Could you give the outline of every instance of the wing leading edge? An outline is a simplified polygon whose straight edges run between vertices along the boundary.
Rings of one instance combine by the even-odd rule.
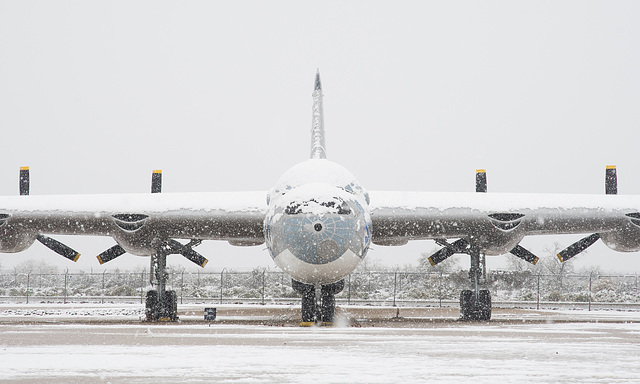
[[[482,193],[370,192],[372,209],[372,241],[380,245],[400,245],[412,240],[456,238],[465,238],[481,249],[484,254],[493,255],[509,253],[525,236],[532,235],[598,233],[608,246],[618,251],[640,251],[640,223],[638,209],[640,205],[640,196],[596,195],[557,195]]]
[[[225,240],[235,245],[256,245],[264,242],[263,223],[266,210],[265,192],[241,192],[237,193],[135,194],[109,195],[29,196],[0,197],[0,252],[17,252],[29,247],[39,235],[83,235],[112,236],[127,252],[139,255],[151,255],[159,243],[169,239]]]

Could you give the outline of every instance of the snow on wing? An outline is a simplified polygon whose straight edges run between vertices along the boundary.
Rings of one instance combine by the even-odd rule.
[[[607,246],[618,251],[640,251],[640,197],[615,195],[557,195],[482,193],[379,192],[370,192],[371,202],[373,243],[380,245],[401,245],[410,240],[419,240],[449,238],[469,238],[488,255],[509,253],[526,235],[576,234],[599,233]]]
[[[240,192],[234,193],[129,194],[115,195],[20,196],[0,197],[0,252],[17,252],[29,247],[38,234],[83,235],[113,236],[121,245],[131,244],[127,251],[141,255],[147,255],[152,242],[168,238],[212,240],[226,240],[236,245],[254,245],[264,242],[263,225],[266,209],[265,192]]]

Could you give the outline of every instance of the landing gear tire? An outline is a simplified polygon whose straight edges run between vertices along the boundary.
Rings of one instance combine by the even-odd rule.
[[[151,290],[147,292],[145,304],[145,308],[146,320],[151,322],[160,321],[175,321],[178,319],[177,314],[177,296],[175,291],[166,291],[162,297],[162,300],[159,300],[157,290]]]
[[[316,298],[316,291],[314,286],[296,281],[292,279],[292,288],[302,296],[301,316],[302,315],[301,325],[306,326],[310,326],[315,324],[330,325],[333,323],[335,316],[335,294],[340,293],[344,288],[344,280],[332,284],[322,285],[320,292],[320,302],[319,307]]]
[[[491,317],[491,296],[489,290],[479,290],[477,300],[474,290],[462,290],[460,297],[460,303],[461,319],[467,321],[488,321]]]
[[[489,290],[479,290],[479,302],[480,320],[487,321],[491,319],[492,304],[491,301],[491,295]]]
[[[178,319],[177,314],[177,295],[175,291],[171,290],[172,291],[166,291],[163,297],[164,304],[162,304],[163,312],[164,310],[163,316],[160,317],[160,320],[170,321],[174,322]]]
[[[344,279],[335,283],[327,285],[323,285],[321,291],[321,297],[322,297],[320,310],[321,314],[322,323],[328,325],[332,325],[335,319],[335,295],[341,292],[344,288],[345,283]]]
[[[301,325],[310,325],[314,323],[316,315],[315,300],[315,291],[313,285],[306,284],[293,280],[292,281],[292,288],[298,293],[302,295],[301,316]]]
[[[146,293],[145,307],[146,321],[157,321],[158,317],[157,312],[158,308],[158,292],[155,290],[151,290]]]

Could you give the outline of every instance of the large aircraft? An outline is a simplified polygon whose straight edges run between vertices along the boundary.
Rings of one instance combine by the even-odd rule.
[[[37,240],[52,250],[71,260],[77,260],[79,253],[48,235],[88,235],[111,236],[117,244],[98,255],[99,263],[106,263],[125,253],[152,257],[153,289],[146,293],[146,314],[148,321],[175,320],[177,316],[176,292],[166,289],[166,256],[176,253],[203,267],[208,260],[193,249],[204,240],[222,240],[238,246],[253,246],[265,243],[274,262],[292,277],[292,286],[302,297],[302,324],[329,323],[334,321],[335,297],[344,287],[344,279],[362,262],[371,244],[397,246],[412,240],[434,240],[443,247],[428,259],[434,265],[457,253],[469,254],[471,262],[469,271],[470,287],[460,293],[461,318],[471,320],[489,320],[491,316],[491,293],[482,287],[480,276],[482,269],[481,256],[510,253],[531,263],[537,262],[538,258],[519,244],[526,235],[565,234],[585,234],[589,235],[557,254],[561,261],[566,261],[600,239],[610,248],[622,252],[640,251],[640,196],[617,196],[617,178],[615,167],[607,167],[605,182],[606,196],[583,195],[513,194],[486,193],[486,174],[481,169],[476,173],[476,193],[382,192],[367,192],[347,169],[326,159],[321,80],[316,72],[313,97],[310,159],[296,165],[284,173],[271,190],[265,192],[161,194],[161,172],[153,171],[151,194],[44,196],[29,196],[28,169],[20,169],[20,196],[0,197],[0,252],[19,252],[29,247]]]

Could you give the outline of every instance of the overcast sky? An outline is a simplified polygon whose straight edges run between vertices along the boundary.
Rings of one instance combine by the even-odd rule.
[[[320,68],[323,84],[328,157],[350,169],[368,190],[474,191],[475,169],[486,168],[490,192],[604,193],[604,166],[617,164],[620,194],[640,194],[640,3],[632,1],[439,1],[321,1],[158,2],[154,1],[0,1],[0,126],[1,132],[0,195],[17,195],[19,166],[31,166],[31,194],[131,193],[149,192],[152,169],[163,169],[163,192],[268,190],[286,169],[309,156],[312,91],[316,68]],[[98,268],[95,256],[115,243],[111,238],[57,237],[84,254],[77,264],[69,263],[37,243],[23,254],[0,254],[0,267],[6,269],[27,258],[40,258],[63,268]],[[211,260],[206,269],[255,265],[274,266],[264,247],[240,248],[210,241],[197,249]],[[640,254],[618,254],[597,243],[580,262],[622,272],[640,272]],[[405,247],[372,247],[369,256],[390,265],[415,263],[421,252],[434,249],[433,242],[418,242]],[[523,244],[538,253],[557,242],[566,247],[581,236],[524,239]],[[148,265],[147,259],[126,255],[109,264],[109,268]],[[171,256],[169,263],[177,263],[181,256]]]

